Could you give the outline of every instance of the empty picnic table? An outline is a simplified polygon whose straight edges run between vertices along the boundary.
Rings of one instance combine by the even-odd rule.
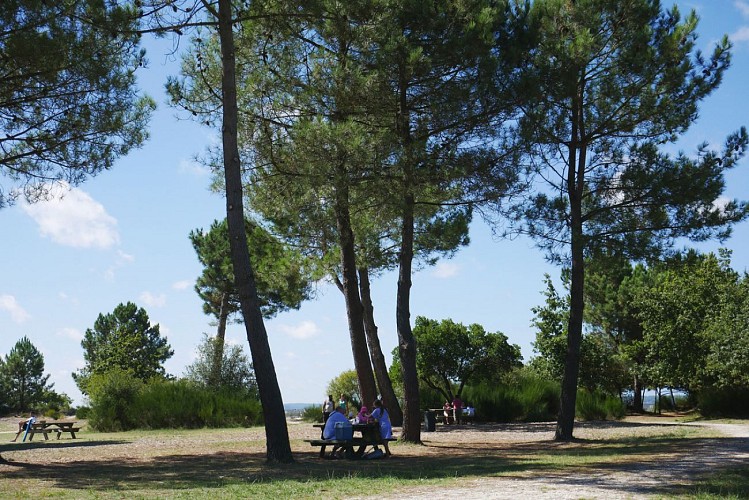
[[[74,440],[76,437],[75,433],[81,431],[80,427],[77,426],[78,422],[74,421],[48,421],[43,420],[35,422],[31,425],[24,436],[24,442],[27,434],[30,442],[31,440],[32,442],[34,434],[43,434],[45,439],[48,440],[48,433],[57,433],[57,439],[60,439],[61,433],[69,433]]]

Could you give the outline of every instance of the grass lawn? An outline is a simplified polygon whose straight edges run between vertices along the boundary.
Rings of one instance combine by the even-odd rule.
[[[699,453],[725,449],[725,438],[708,428],[660,422],[656,424],[624,421],[583,424],[576,427],[577,442],[567,443],[552,442],[553,424],[499,424],[438,428],[437,432],[423,433],[424,445],[392,443],[393,458],[369,461],[321,460],[317,450],[302,440],[319,437],[319,431],[308,424],[289,424],[295,463],[288,465],[270,465],[265,462],[264,429],[243,429],[164,430],[111,433],[80,432],[79,439],[53,439],[22,443],[9,443],[12,433],[0,444],[0,454],[12,464],[0,466],[0,498],[54,497],[59,498],[291,498],[399,496],[409,492],[437,491],[490,480],[495,489],[503,480],[547,482],[550,489],[561,479],[598,477],[637,474],[639,468],[664,468],[664,473]],[[695,468],[679,469],[679,483],[648,491],[662,497],[739,498],[749,496],[749,467],[734,465],[716,470],[697,464]]]

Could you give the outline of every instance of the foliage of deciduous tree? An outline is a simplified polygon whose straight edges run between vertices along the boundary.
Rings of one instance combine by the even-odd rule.
[[[362,400],[362,396],[359,387],[358,376],[355,370],[347,370],[342,372],[329,382],[327,388],[327,393],[333,396],[334,402],[337,402],[342,394],[346,396],[351,404],[359,407],[363,404],[369,407],[373,402]]]
[[[161,336],[159,325],[152,325],[145,309],[137,307],[133,302],[117,305],[112,313],[100,314],[94,323],[93,328],[87,329],[81,344],[84,350],[85,366],[72,375],[82,393],[88,394],[87,386],[89,378],[93,375],[106,373],[114,369],[119,369],[142,381],[147,381],[153,377],[162,377],[166,375],[163,363],[172,356],[173,352],[166,338]]]
[[[676,7],[664,11],[657,0],[626,0],[618,2],[603,0],[539,0],[532,3],[527,32],[530,45],[522,70],[523,88],[535,90],[522,98],[523,113],[519,120],[518,136],[527,142],[527,153],[538,170],[539,189],[533,197],[515,207],[512,218],[513,229],[532,236],[553,260],[570,263],[570,312],[560,411],[556,432],[557,440],[572,440],[583,325],[585,258],[593,249],[613,248],[632,258],[650,256],[672,244],[674,238],[684,236],[699,240],[727,236],[731,224],[746,218],[748,207],[742,202],[717,203],[725,188],[723,173],[734,166],[744,154],[748,139],[745,129],[729,136],[720,153],[701,144],[695,156],[665,154],[662,145],[674,142],[695,121],[699,104],[718,86],[730,60],[730,43],[725,36],[708,57],[695,49],[697,17],[693,12],[682,19]]]
[[[228,349],[215,338],[205,334],[197,349],[199,354],[196,360],[185,368],[185,377],[204,386],[217,390],[228,389],[237,392],[253,395],[257,395],[257,388],[251,362],[245,354],[241,346],[231,344]],[[219,366],[220,370],[218,376],[215,375],[215,360],[220,346],[221,348],[221,362]]]
[[[504,334],[487,332],[481,325],[473,324],[466,326],[448,319],[438,321],[419,316],[416,320],[413,330],[418,347],[417,354],[417,366],[420,379],[428,386],[441,392],[445,398],[451,401],[454,396],[460,396],[465,385],[470,382],[476,383],[497,381],[502,375],[514,368],[522,366],[522,358],[519,346],[508,343],[508,339]]]
[[[708,336],[711,350],[707,354],[704,372],[704,385],[728,390],[740,388],[749,389],[749,275],[745,272],[740,280],[726,297],[720,311],[713,316],[708,328]]]
[[[47,195],[51,181],[64,181],[74,185],[103,170],[111,168],[117,158],[143,143],[148,137],[146,125],[156,104],[149,98],[137,95],[135,69],[145,64],[144,53],[138,48],[140,37],[136,32],[137,23],[130,15],[130,6],[118,3],[87,0],[63,0],[52,2],[36,0],[3,1],[0,7],[0,173],[11,181],[4,187],[0,184],[0,207],[22,195],[32,202]]]
[[[726,330],[718,326],[734,313],[739,290],[737,273],[730,268],[729,253],[724,253],[719,257],[712,254],[688,256],[676,263],[672,262],[654,270],[655,274],[651,285],[638,296],[644,335],[643,342],[646,352],[646,366],[653,384],[662,387],[673,387],[696,392],[713,384],[708,373],[722,364],[719,357],[726,344],[739,339],[747,333],[737,329]],[[740,333],[736,335],[730,334],[732,330]],[[710,369],[707,360],[709,356],[711,360]],[[721,333],[729,333],[725,338]],[[742,347],[740,341],[736,348]]]
[[[52,384],[48,384],[49,375],[44,375],[44,357],[26,336],[19,340],[5,357],[4,361],[0,366],[1,370],[0,377],[3,381],[6,403],[11,410],[25,412],[44,402],[45,392],[52,390]]]

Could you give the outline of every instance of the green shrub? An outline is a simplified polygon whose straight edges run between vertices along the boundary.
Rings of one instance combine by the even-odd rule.
[[[74,415],[75,415],[77,419],[90,419],[91,409],[89,406],[81,406],[79,407],[74,409]]]
[[[87,388],[91,402],[91,410],[89,418],[89,425],[93,428],[100,431],[119,431],[137,428],[138,416],[134,409],[137,398],[143,387],[143,382],[121,369],[114,369],[108,372],[101,374],[92,375]]]
[[[323,423],[323,417],[321,407],[316,405],[312,405],[304,408],[301,414],[301,419],[306,422],[317,423]]]
[[[585,389],[579,389],[577,394],[576,405],[576,413],[577,417],[583,420],[606,420],[622,418],[625,414],[626,409],[625,405],[618,397],[603,394],[599,392],[591,392]]]
[[[709,417],[739,417],[744,418],[749,417],[749,388],[738,388],[704,388],[695,394],[698,408],[703,415]]]
[[[262,423],[262,410],[259,402],[246,391],[235,391],[229,390],[217,391],[184,379],[179,380],[155,380],[147,384],[135,404],[139,415],[138,428],[187,428],[252,426]]]
[[[463,392],[463,400],[472,404],[476,410],[476,419],[481,420],[498,422],[529,421],[547,421],[555,419],[559,409],[559,387],[557,383],[540,378],[536,375],[523,370],[518,370],[507,377],[504,384],[498,385],[481,384],[474,386],[467,386]]]

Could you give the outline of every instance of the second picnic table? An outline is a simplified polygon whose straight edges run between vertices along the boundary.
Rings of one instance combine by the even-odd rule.
[[[34,434],[43,434],[46,441],[49,433],[57,433],[57,439],[59,439],[62,433],[69,433],[74,440],[76,437],[75,433],[81,430],[76,421],[63,420],[59,421],[53,421],[39,420],[32,424],[24,436],[24,442],[27,434],[29,438],[29,442],[33,440]]]

